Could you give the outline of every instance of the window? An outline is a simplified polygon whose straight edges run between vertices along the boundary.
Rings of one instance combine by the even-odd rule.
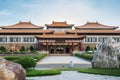
[[[20,42],[21,40],[21,38],[19,37],[10,37],[9,40],[9,42]]]
[[[97,38],[95,37],[87,37],[86,39],[85,37],[85,42],[97,42]]]
[[[23,42],[34,42],[35,41],[34,37],[23,37]]]
[[[118,37],[114,37],[113,39],[118,42],[120,42],[120,38]]]
[[[92,42],[97,42],[97,38],[95,37],[93,37],[92,40]]]
[[[7,42],[7,37],[0,37],[0,42]]]
[[[108,38],[104,37],[99,37],[101,38],[98,38],[99,43],[100,42],[103,42]]]

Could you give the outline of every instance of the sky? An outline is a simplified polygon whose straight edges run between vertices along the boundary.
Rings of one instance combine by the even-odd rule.
[[[53,20],[54,21],[60,22],[67,21],[68,24],[73,24],[76,26],[82,25],[86,23],[87,21],[91,22],[95,22],[97,21],[105,25],[116,26],[120,26],[120,0],[0,0],[0,26],[5,26],[15,24],[19,22],[20,21],[26,22],[30,21],[34,24],[38,25],[43,26],[46,24],[51,24]]]

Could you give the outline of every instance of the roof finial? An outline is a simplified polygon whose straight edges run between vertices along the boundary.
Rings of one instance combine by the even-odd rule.
[[[54,23],[54,20],[51,22]]]
[[[21,21],[18,22],[21,23]]]
[[[86,22],[89,23],[89,21]]]
[[[66,24],[66,21],[65,22]]]
[[[98,23],[98,21],[95,22]]]

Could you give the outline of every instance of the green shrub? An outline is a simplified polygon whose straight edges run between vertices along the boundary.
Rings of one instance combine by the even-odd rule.
[[[93,54],[84,54],[86,53],[80,54],[76,53],[75,56],[84,58],[88,60],[92,60],[93,58]]]
[[[97,50],[96,46],[95,48],[94,46],[94,50]]]
[[[85,50],[87,53],[87,51],[91,51],[91,50],[90,46],[87,46]]]
[[[36,52],[36,51],[33,46],[30,46],[30,52],[32,53]]]
[[[25,52],[25,47],[23,45],[20,49],[20,52]]]
[[[13,52],[13,54],[19,54],[19,52]]]
[[[14,62],[21,64],[25,69],[34,68],[36,65],[36,63],[33,57],[28,57],[24,56],[19,58]]]
[[[46,54],[40,54],[36,56],[33,57],[37,60],[35,61],[39,61],[40,60],[46,56],[48,55]]]
[[[29,70],[28,72],[27,70],[27,75],[28,77],[39,76],[43,76],[56,75],[61,74],[60,70]]]
[[[13,61],[13,62],[19,58],[20,57],[12,56],[8,56],[3,58],[5,58],[5,59],[9,61]]]
[[[24,52],[20,52],[20,54],[27,54],[27,52],[23,51]]]
[[[3,46],[1,46],[0,49],[1,52],[7,52],[6,48]]]

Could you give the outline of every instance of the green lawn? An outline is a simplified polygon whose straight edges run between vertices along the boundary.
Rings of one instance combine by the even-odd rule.
[[[105,75],[116,76],[120,76],[120,69],[98,69],[91,68],[87,69],[79,69],[78,72],[86,73],[95,74]]]
[[[61,74],[61,71],[77,71],[81,73],[85,73],[94,74],[104,75],[115,76],[120,76],[120,69],[101,69],[87,68],[89,69],[83,68],[58,68],[56,69],[42,70],[31,70],[27,71],[27,76],[29,77],[40,76],[44,76],[57,75]]]
[[[27,77],[40,76],[45,76],[56,75],[61,74],[61,71],[60,70],[56,70],[50,69],[52,70],[28,70],[27,73],[26,77],[27,75]]]

